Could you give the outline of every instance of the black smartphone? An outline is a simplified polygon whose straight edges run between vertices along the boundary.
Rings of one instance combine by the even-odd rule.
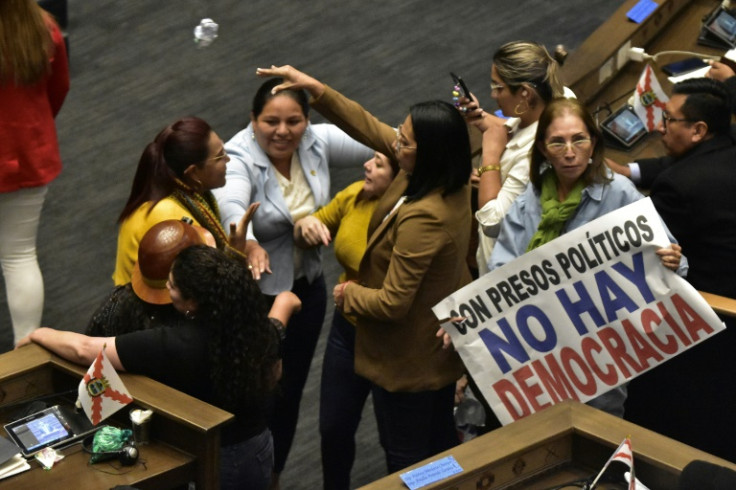
[[[675,76],[699,69],[709,65],[702,59],[697,57],[693,57],[670,63],[661,67],[663,72],[670,76]]]
[[[472,98],[468,89],[463,79],[459,76],[452,72],[450,72],[450,74],[455,84],[459,86],[462,89],[464,97],[465,97],[470,100],[472,100]]]

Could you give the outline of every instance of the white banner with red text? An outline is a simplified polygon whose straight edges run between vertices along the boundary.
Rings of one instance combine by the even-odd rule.
[[[651,200],[647,198],[610,213],[562,236],[481,277],[436,305],[432,310],[441,319],[464,317],[463,322],[447,322],[443,324],[466,367],[501,422],[506,424],[567,399],[586,402],[647,371],[718,333],[725,327],[699,293],[684,279],[662,265],[656,250],[669,245],[669,239]]]

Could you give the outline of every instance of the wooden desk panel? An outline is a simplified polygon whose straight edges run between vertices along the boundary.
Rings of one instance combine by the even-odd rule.
[[[716,313],[727,316],[736,317],[736,299],[726,297],[704,292],[700,292],[700,293]]]
[[[70,456],[50,472],[36,469],[2,481],[2,489],[12,481],[12,488],[43,488],[48,475],[52,475],[54,488],[110,488],[116,485],[134,482],[136,487],[161,489],[196,481],[197,488],[214,489],[219,488],[219,464],[220,428],[234,419],[232,414],[143,376],[121,373],[121,378],[136,402],[132,406],[122,410],[111,418],[122,426],[129,426],[128,413],[133,406],[154,410],[151,431],[152,444],[141,447],[141,458],[147,462],[145,467],[139,465],[123,475],[108,475],[87,466],[89,456],[69,447]],[[46,395],[76,388],[87,369],[64,360],[37,345],[31,345],[0,355],[0,408]],[[60,478],[70,482],[59,487]]]
[[[675,488],[682,469],[695,458],[736,470],[736,465],[636,425],[575,401],[566,401],[477,438],[401,471],[402,473],[452,454],[464,471],[435,484],[424,487],[428,489],[487,490],[504,488],[543,489],[579,478],[585,478],[596,474],[624,438],[631,437],[637,476],[653,490]],[[406,489],[397,472],[362,488],[366,490],[394,490]],[[618,487],[600,486],[601,489]]]
[[[136,465],[128,467],[121,466],[117,461],[103,462],[93,465],[89,464],[90,455],[82,451],[80,444],[74,445],[61,451],[65,458],[58,463],[49,471],[44,471],[36,461],[32,461],[32,470],[0,481],[0,485],[5,490],[36,490],[45,488],[68,489],[105,489],[120,485],[129,485],[143,490],[169,488],[176,482],[186,482],[195,480],[195,458],[160,442],[154,442],[149,445],[139,446],[140,458]]]

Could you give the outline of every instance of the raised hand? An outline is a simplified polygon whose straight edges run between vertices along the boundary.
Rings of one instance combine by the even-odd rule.
[[[303,89],[308,91],[315,98],[321,96],[324,91],[324,84],[312,77],[288,65],[277,67],[273,65],[269,68],[257,68],[256,74],[260,77],[282,77],[285,82],[272,88],[272,94],[276,94],[281,91],[287,89],[291,89],[298,90]]]

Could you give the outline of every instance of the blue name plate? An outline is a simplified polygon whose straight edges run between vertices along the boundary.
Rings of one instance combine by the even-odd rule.
[[[436,482],[463,471],[453,456],[449,456],[427,464],[419,468],[401,474],[400,477],[410,490],[414,490]]]

